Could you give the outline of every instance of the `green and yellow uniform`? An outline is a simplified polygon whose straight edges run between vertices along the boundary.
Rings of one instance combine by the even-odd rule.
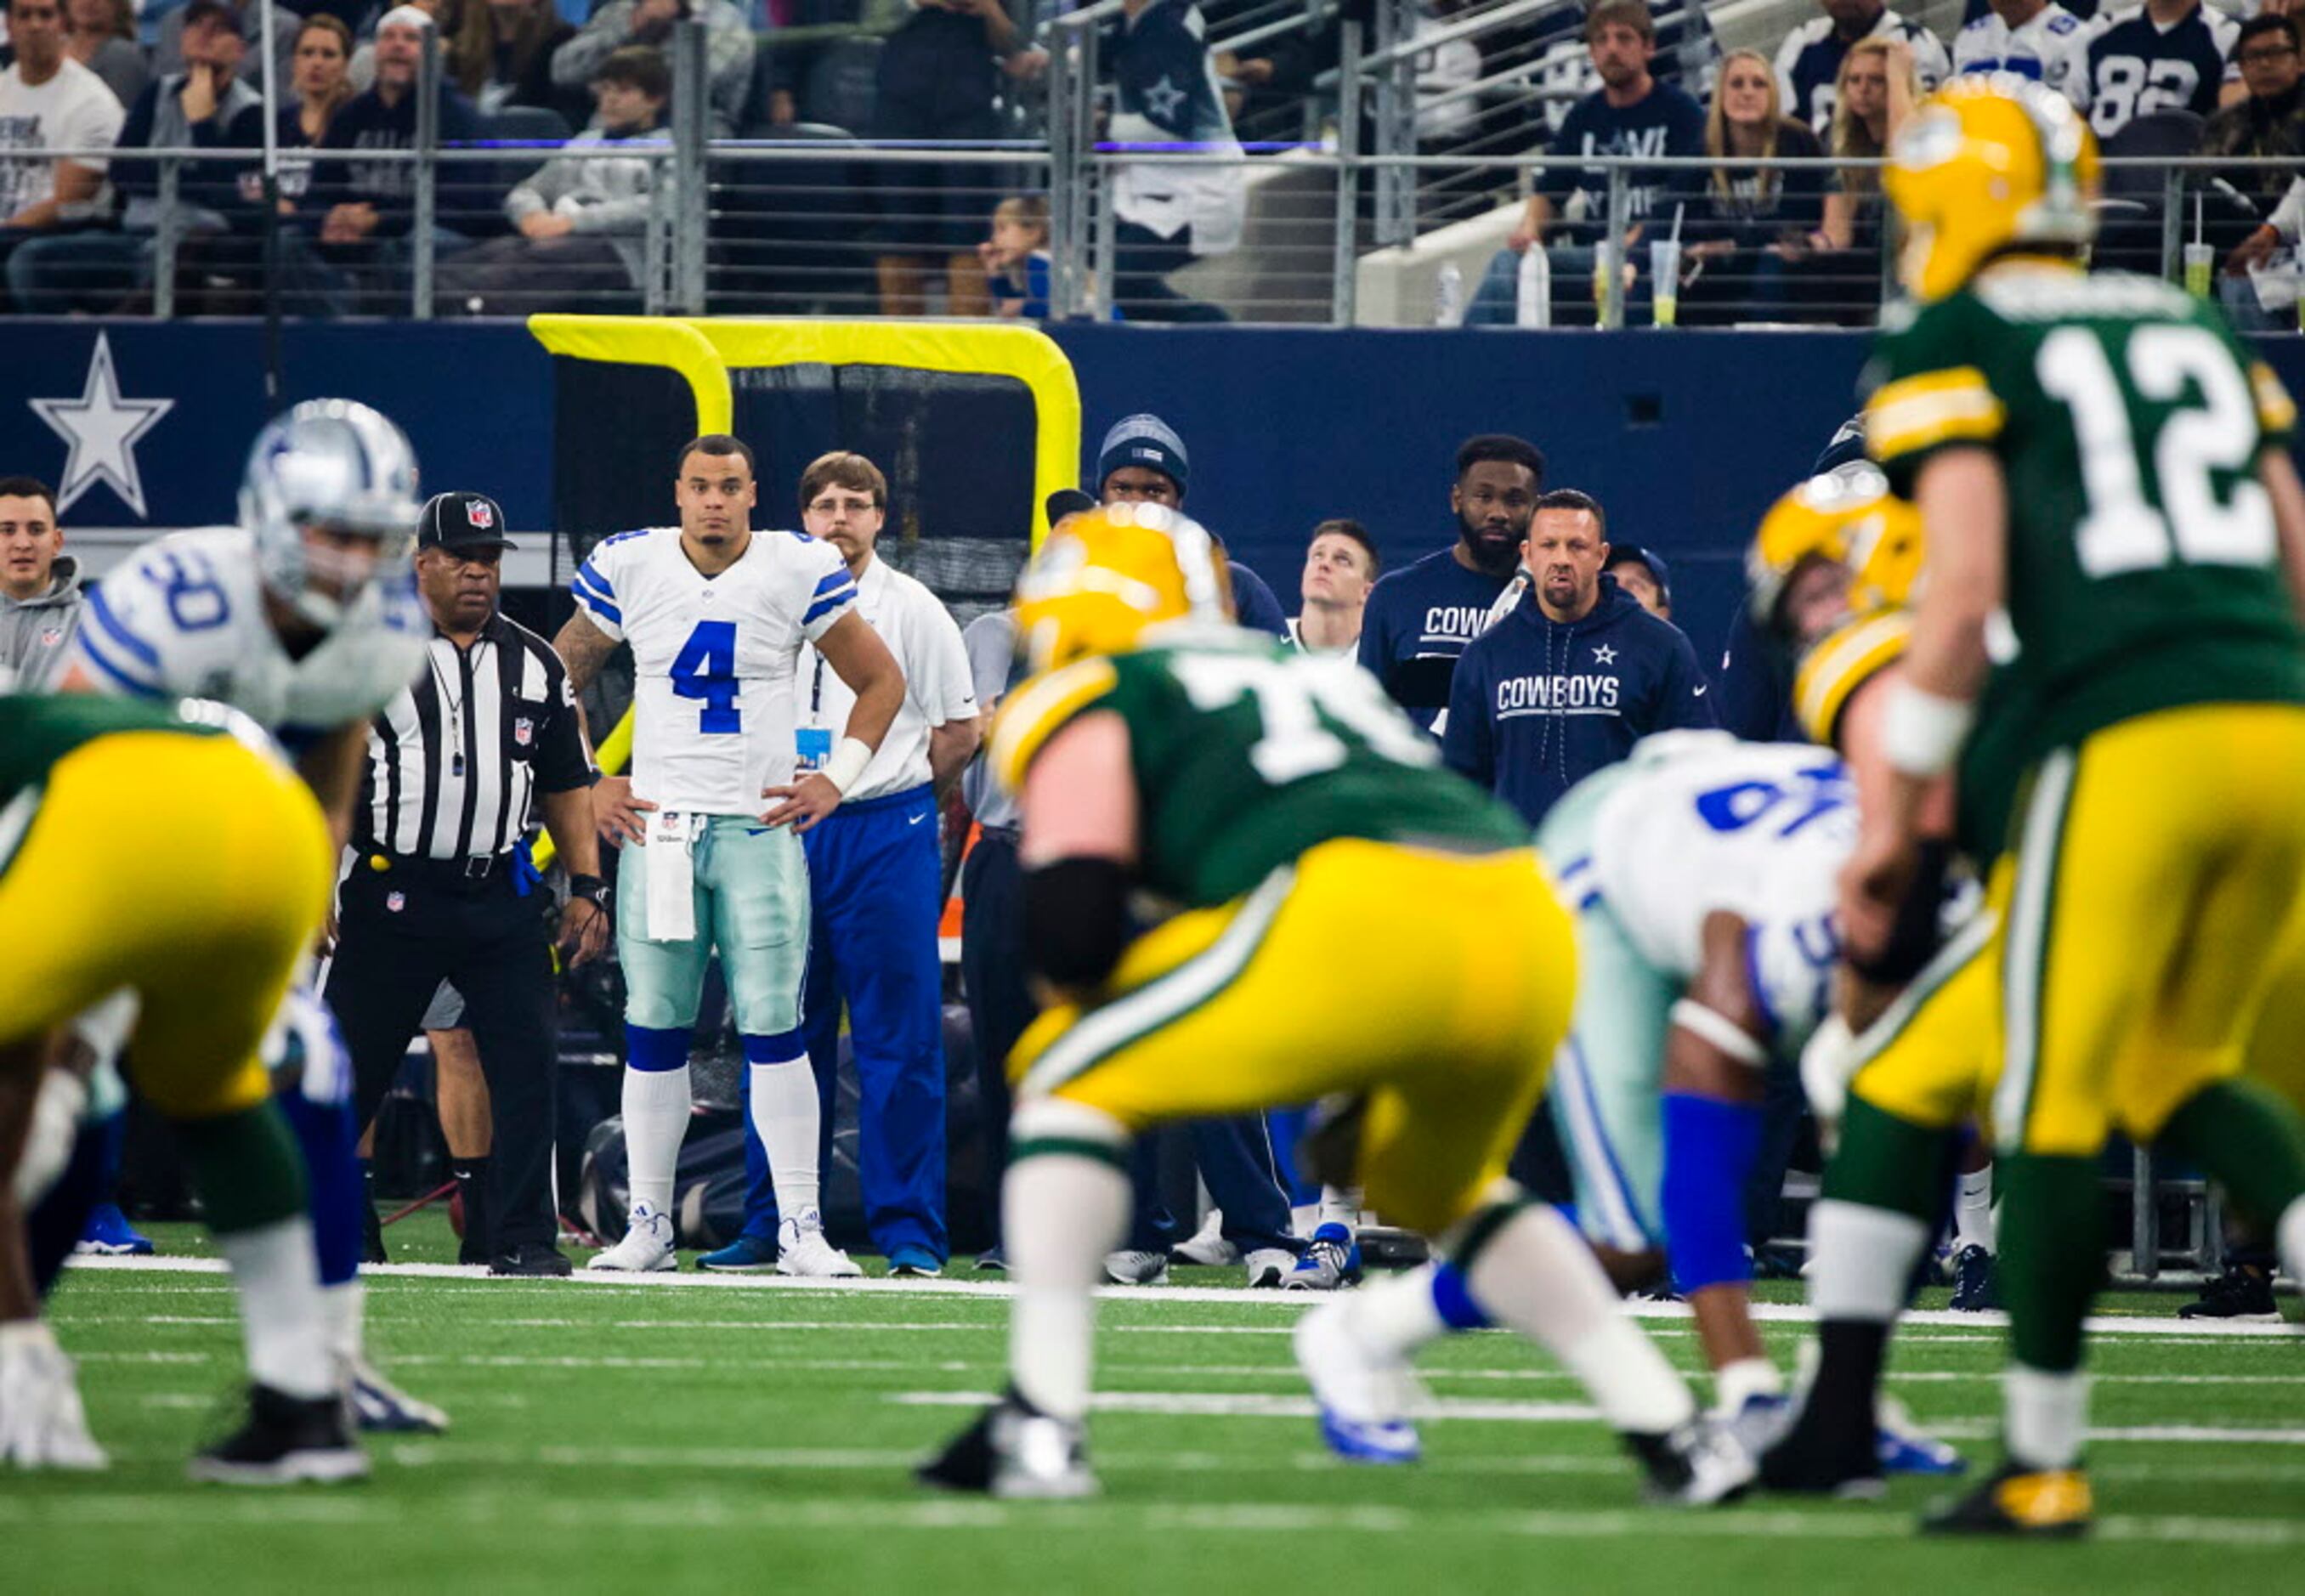
[[[0,985],[0,1044],[43,1034],[122,988],[137,993],[140,1010],[127,1057],[131,1074],[157,1108],[176,1120],[217,1119],[266,1101],[270,1085],[257,1057],[262,1039],[326,913],[333,876],[327,826],[307,786],[281,760],[232,735],[227,714],[71,694],[60,697],[0,697],[0,939],[10,950],[10,978]]]
[[[2007,482],[2005,632],[1960,773],[1962,835],[1973,855],[1994,860],[1985,921],[1927,971],[1870,1042],[1885,1043],[1853,1083],[1858,1096],[1920,1123],[1944,1123],[1950,1058],[1997,1033],[2001,1051],[1986,1062],[1990,1115],[2003,1146],[2057,1156],[2093,1153],[2112,1125],[2147,1139],[2202,1087],[2236,1073],[2305,877],[2305,645],[2283,576],[2271,503],[2256,473],[2261,450],[2285,443],[2296,416],[2278,381],[2243,352],[2216,312],[2167,284],[2042,261],[2006,260],[1884,332],[1867,445],[1904,494],[1939,449],[1991,449]]]
[[[1567,1029],[1576,983],[1571,927],[1516,815],[1441,766],[1431,743],[1349,662],[1311,659],[1228,627],[1060,666],[1022,686],[1003,707],[991,754],[999,777],[1020,790],[1034,757],[1060,729],[1090,715],[1116,714],[1127,730],[1135,796],[1141,886],[1181,910],[1135,940],[1094,999],[1046,1012],[1020,1042],[1008,1065],[1023,1097],[1052,1096],[1095,1107],[1132,1127],[1307,1101],[1333,1091],[1370,1094],[1359,1166],[1371,1204],[1404,1223],[1435,1233],[1463,1216],[1503,1165],[1540,1093],[1551,1055]]]

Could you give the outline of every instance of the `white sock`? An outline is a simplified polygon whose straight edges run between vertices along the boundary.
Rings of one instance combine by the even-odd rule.
[[[1027,1401],[1052,1416],[1077,1422],[1086,1415],[1091,1388],[1094,1319],[1093,1289],[1105,1255],[1125,1237],[1133,1199],[1129,1177],[1118,1166],[1089,1155],[1058,1151],[1031,1153],[1029,1144],[1037,1138],[1085,1140],[1125,1150],[1127,1131],[1106,1115],[1075,1105],[1044,1101],[1019,1107],[1011,1126],[1012,1161],[1003,1184],[1003,1235],[1016,1295],[1012,1307],[1009,1365],[1012,1382]]]
[[[330,1353],[312,1227],[309,1218],[300,1216],[252,1229],[217,1236],[217,1246],[228,1262],[236,1286],[251,1379],[295,1397],[310,1399],[331,1396],[339,1387]]]
[[[1428,1264],[1387,1279],[1377,1280],[1344,1298],[1344,1312],[1356,1340],[1374,1355],[1394,1362],[1406,1362],[1421,1348],[1448,1333],[1449,1328],[1433,1300],[1433,1284],[1438,1266]]]
[[[677,1159],[693,1108],[689,1065],[666,1071],[647,1071],[627,1068],[623,1085],[621,1108],[627,1146],[629,1187],[633,1205],[647,1204],[659,1213],[670,1213]]]
[[[820,1205],[820,1152],[821,1108],[817,1083],[805,1055],[793,1059],[749,1065],[749,1113],[752,1125],[766,1150],[780,1219],[794,1220]]]
[[[359,1359],[364,1353],[364,1287],[358,1278],[336,1285],[321,1286],[319,1294],[326,1344],[331,1354],[341,1360]]]
[[[1300,1240],[1309,1240],[1314,1229],[1321,1221],[1322,1210],[1319,1204],[1300,1204],[1291,1208],[1291,1226],[1294,1233]]]
[[[1495,1233],[1465,1272],[1472,1297],[1495,1321],[1522,1332],[1551,1351],[1578,1377],[1610,1423],[1620,1432],[1653,1434],[1670,1430],[1695,1416],[1697,1404],[1686,1385],[1637,1326],[1622,1313],[1620,1301],[1589,1248],[1557,1211],[1546,1205],[1522,1208]]]
[[[1913,1269],[1931,1239],[1931,1227],[1909,1215],[1837,1200],[1823,1200],[1811,1207],[1809,1227],[1809,1295],[1819,1319],[1884,1323],[1893,1321],[1902,1310]]]
[[[2275,1227],[2275,1248],[2283,1269],[2292,1280],[2305,1283],[2305,1196],[2292,1200],[2277,1220]]]
[[[1738,1359],[1714,1371],[1715,1407],[1723,1413],[1738,1413],[1754,1396],[1783,1396],[1786,1385],[1782,1372],[1766,1357]]]
[[[1349,1227],[1357,1227],[1361,1202],[1361,1192],[1356,1188],[1345,1188],[1323,1184],[1319,1211],[1319,1223],[1341,1223]]]
[[[1993,1172],[1990,1163],[1984,1169],[1960,1174],[1954,1217],[1956,1247],[1981,1246],[1990,1252],[1995,1245],[1992,1213],[1993,1193]]]
[[[2079,1462],[2088,1408],[2088,1380],[2080,1372],[2051,1373],[2012,1363],[2004,1377],[2005,1443],[2011,1461],[2032,1471],[2071,1468]]]

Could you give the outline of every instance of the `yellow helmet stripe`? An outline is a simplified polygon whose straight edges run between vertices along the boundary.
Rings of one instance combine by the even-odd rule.
[[[1999,434],[2006,413],[1977,367],[1961,367],[1909,377],[1884,386],[1870,399],[1866,410],[1867,450],[1877,459],[1886,460],[1923,449],[1951,438],[1990,439]]]
[[[1029,764],[1050,736],[1088,705],[1110,692],[1117,681],[1117,672],[1110,660],[1100,657],[1084,659],[1043,675],[1020,686],[999,709],[993,726],[992,768],[997,779],[1012,792],[1020,790]]]
[[[2297,420],[2296,405],[2285,387],[2268,365],[2259,361],[2251,364],[2250,372],[2261,429],[2270,437],[2283,437],[2293,430]]]
[[[1910,612],[1899,608],[1849,622],[1820,641],[1803,660],[1796,675],[1794,712],[1806,734],[1819,744],[1833,745],[1842,709],[1859,686],[1902,656],[1911,632]]]

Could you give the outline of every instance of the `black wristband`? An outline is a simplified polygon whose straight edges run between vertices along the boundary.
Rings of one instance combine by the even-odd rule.
[[[597,875],[571,875],[569,881],[569,896],[572,900],[582,899],[605,911],[608,907],[608,891],[604,880]]]

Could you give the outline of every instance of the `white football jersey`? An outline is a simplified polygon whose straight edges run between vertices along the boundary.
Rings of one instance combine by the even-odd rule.
[[[2063,94],[2073,75],[2085,67],[2088,30],[2083,22],[2057,4],[2049,4],[2021,25],[2012,29],[1994,11],[1964,26],[1955,38],[1952,54],[1954,70],[1961,73],[2005,71],[2033,79]]]
[[[1595,818],[1592,878],[1643,956],[1662,970],[1684,980],[1696,974],[1701,956],[1701,927],[1709,914],[1726,912],[1747,921],[1752,989],[1775,1026],[1777,1046],[1796,1051],[1822,1014],[1839,943],[1835,917],[1837,872],[1853,847],[1858,828],[1854,789],[1847,770],[1831,751],[1810,745],[1746,743],[1719,732],[1675,732],[1645,739],[1629,758],[1632,774],[1609,794]]]
[[[799,531],[755,531],[744,555],[717,576],[706,577],[688,559],[676,526],[617,533],[597,545],[572,582],[572,592],[591,622],[610,638],[631,641],[635,666],[634,795],[669,811],[754,816],[766,809],[761,789],[792,780],[795,753],[795,675],[802,646],[821,637],[857,603],[857,589],[836,549]]]
[[[252,534],[238,528],[211,528],[173,534],[147,545],[90,593],[71,658],[103,689],[124,695],[155,699],[191,697],[219,700],[242,711],[293,748],[352,722],[368,720],[424,668],[424,651],[434,629],[410,573],[369,586],[313,649],[296,658],[285,650],[265,611]]]

